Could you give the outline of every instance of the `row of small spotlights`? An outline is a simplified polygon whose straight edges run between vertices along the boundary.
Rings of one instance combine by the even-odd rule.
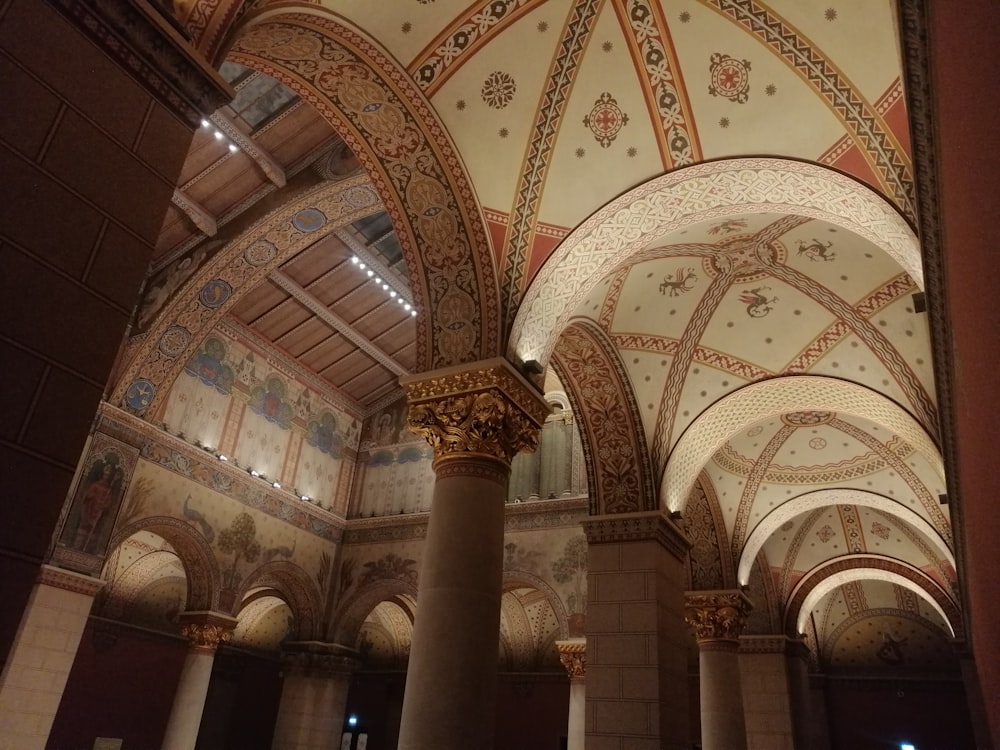
[[[224,134],[218,129],[216,128],[213,134],[216,140],[223,141],[225,138]],[[210,121],[202,118],[201,123],[202,127],[207,129],[213,127]],[[235,143],[229,142],[228,144],[228,148],[231,153],[234,153],[239,149]]]
[[[376,273],[356,256],[351,256],[352,263],[358,266],[360,270],[366,271],[368,276],[381,286],[383,290],[388,292],[390,297],[396,299],[397,303],[403,306],[405,310],[415,317],[417,312],[410,303],[406,302],[389,284],[375,274]]]
[[[271,481],[253,468],[247,467],[247,472],[250,476],[263,479],[265,481],[270,483],[273,488],[277,489],[281,489],[281,484],[277,481]],[[219,461],[229,462],[229,458],[225,455],[221,453],[215,454]],[[307,495],[299,495],[301,500],[307,502],[311,501],[311,497]],[[212,449],[206,447],[205,450],[210,451]]]

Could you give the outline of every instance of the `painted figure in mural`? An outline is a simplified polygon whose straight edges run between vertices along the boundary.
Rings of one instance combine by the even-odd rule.
[[[114,452],[107,452],[105,456],[94,461],[82,485],[82,491],[74,505],[69,522],[63,536],[63,542],[75,549],[95,554],[99,554],[110,533],[113,520],[113,510],[121,496],[124,472],[120,465],[120,456]]]

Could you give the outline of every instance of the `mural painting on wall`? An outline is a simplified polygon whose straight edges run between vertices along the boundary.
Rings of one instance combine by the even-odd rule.
[[[363,586],[381,580],[400,580],[416,586],[418,573],[413,567],[416,563],[415,559],[403,558],[396,554],[390,552],[377,560],[364,563],[365,570],[361,577],[360,584]]]
[[[114,527],[128,481],[132,474],[138,454],[137,450],[105,435],[96,434],[88,453],[61,532],[54,558],[70,567],[87,572],[99,571]]]
[[[185,366],[184,371],[188,374],[197,378],[205,385],[213,388],[223,394],[231,393],[235,377],[233,369],[226,363],[227,349],[224,343],[216,337],[209,337],[201,349]]]
[[[562,555],[552,563],[552,571],[554,580],[560,583],[572,583],[572,591],[567,598],[566,602],[569,613],[569,623],[571,635],[581,635],[584,631],[583,627],[586,609],[586,594],[585,589],[587,565],[587,539],[583,536],[576,536],[566,542]]]
[[[220,241],[214,241],[201,245],[189,255],[171,263],[153,278],[146,288],[142,303],[139,309],[136,330],[140,332],[146,330],[156,315],[173,296],[224,243]]]
[[[509,542],[504,545],[505,553],[503,564],[503,569],[505,572],[522,571],[538,575],[538,558],[542,555],[538,551],[525,549],[514,542]]]
[[[285,401],[287,386],[281,378],[273,375],[268,377],[263,386],[258,385],[251,390],[248,406],[255,413],[263,417],[268,421],[286,430],[290,428],[293,415],[293,407]]]
[[[364,429],[361,448],[370,450],[379,447],[393,445],[404,442],[412,442],[421,441],[420,437],[409,432],[407,428],[407,406],[405,398],[400,398],[367,420]]]

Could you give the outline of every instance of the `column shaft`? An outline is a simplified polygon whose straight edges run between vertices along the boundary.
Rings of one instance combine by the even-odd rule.
[[[690,544],[672,521],[659,512],[640,512],[591,517],[584,525],[588,541],[588,573],[586,731],[587,746],[610,750],[685,750],[690,749],[686,647],[690,637],[684,622],[684,561]]]
[[[700,687],[702,730],[702,747],[706,750],[742,750],[747,747],[746,732],[738,654],[738,647],[734,644],[727,647],[699,646]]]
[[[214,652],[192,647],[187,653],[167,725],[161,750],[193,750],[196,743],[215,658]]]
[[[271,750],[336,750],[340,747],[346,707],[352,672],[360,666],[354,651],[334,644],[299,642],[286,645],[283,685]]]
[[[704,750],[744,750],[748,747],[739,664],[739,638],[752,604],[741,591],[729,591],[702,591],[688,592],[686,596],[686,618],[694,629],[699,650],[699,662],[702,746]]]
[[[500,358],[401,379],[410,404],[409,429],[423,435],[434,448],[436,480],[420,572],[418,599],[401,720],[399,750],[489,750],[493,746],[502,577],[504,514],[512,458],[521,450],[536,448],[538,431],[549,409],[540,392],[504,359]]]
[[[215,655],[219,643],[228,641],[236,624],[235,620],[227,615],[211,612],[186,612],[181,615],[183,634],[190,639],[191,643],[178,683],[161,750],[194,750],[197,741],[202,715],[211,678]]]
[[[567,750],[584,750],[586,734],[586,641],[582,638],[555,642],[560,656],[560,661],[567,670],[570,680],[569,706],[567,728]]]
[[[492,748],[502,579],[504,505],[509,468],[495,458],[458,456],[437,464],[437,478],[420,573],[419,594],[402,713],[399,750],[459,750]]]

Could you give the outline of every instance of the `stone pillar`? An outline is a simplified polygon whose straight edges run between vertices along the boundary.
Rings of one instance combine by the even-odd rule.
[[[586,676],[586,640],[581,638],[555,642],[561,662],[567,670],[570,680],[570,689],[567,731],[567,750],[585,750]]]
[[[826,704],[826,678],[824,674],[815,673],[808,676],[810,722],[807,728],[808,735],[806,747],[810,750],[830,750],[830,731],[828,714]]]
[[[977,748],[986,748],[990,746],[989,728],[983,696],[980,686],[972,651],[967,641],[963,639],[956,639],[953,643],[953,649],[959,661],[968,710],[974,738]]]
[[[586,730],[587,746],[604,750],[689,750],[691,742],[688,709],[687,649],[690,637],[684,619],[685,562],[690,543],[676,525],[659,511],[594,516],[583,523],[588,542],[588,568]]]
[[[226,615],[215,612],[186,612],[181,614],[182,634],[191,641],[176,691],[161,750],[194,750],[196,743],[213,667],[216,650],[220,643],[229,641],[237,621]]]
[[[746,726],[748,750],[811,750],[807,735],[809,712],[807,661],[808,649],[802,641],[781,635],[745,635],[740,637],[739,658]]]
[[[314,642],[296,642],[283,645],[283,685],[271,750],[336,750],[340,748],[347,699],[352,674],[360,665],[356,651],[339,645]]]
[[[0,676],[0,750],[44,750],[95,595],[104,581],[43,564],[29,598],[8,659]]]
[[[702,747],[706,750],[746,750],[747,738],[740,674],[739,653],[739,637],[753,603],[739,590],[718,590],[714,591],[693,591],[686,594],[685,615],[688,622],[694,629],[699,651],[699,663],[702,735]]]
[[[409,429],[424,436],[434,448],[435,486],[420,572],[418,600],[402,713],[399,750],[488,750],[493,746],[503,553],[504,509],[512,457],[521,449],[537,447],[538,430],[549,409],[540,392],[505,360],[500,358],[468,366],[456,367],[401,380],[410,402]]]

